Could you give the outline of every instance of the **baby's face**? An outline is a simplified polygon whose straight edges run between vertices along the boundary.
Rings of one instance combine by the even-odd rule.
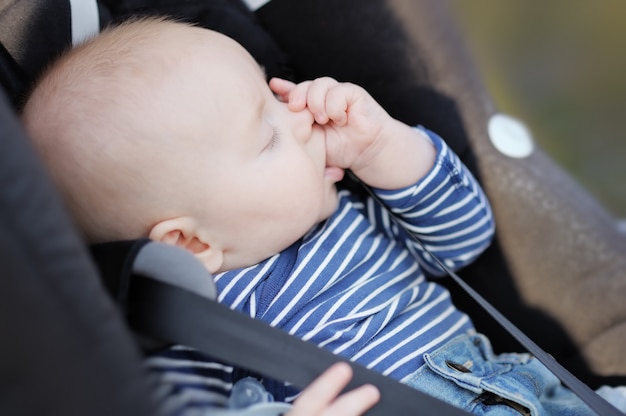
[[[196,39],[194,58],[183,74],[179,75],[185,84],[177,93],[184,92],[185,105],[181,106],[183,124],[178,155],[172,155],[176,168],[194,172],[193,179],[184,183],[175,183],[176,171],[172,173],[173,186],[183,186],[193,204],[193,215],[203,224],[224,253],[224,262],[219,271],[252,265],[273,255],[295,242],[317,223],[325,219],[337,208],[337,194],[335,183],[340,179],[335,170],[327,169],[325,135],[308,110],[293,112],[272,93],[259,66],[243,48],[228,38],[205,30],[200,40]]]

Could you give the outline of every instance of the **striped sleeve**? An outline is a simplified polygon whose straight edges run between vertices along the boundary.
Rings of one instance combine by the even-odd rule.
[[[219,409],[223,408],[230,394],[233,383],[233,367],[213,361],[193,349],[181,346],[175,346],[152,355],[145,360],[144,364],[151,374],[155,387],[155,397],[164,415],[173,416],[189,416],[201,414],[209,409]]]
[[[399,220],[402,227],[397,227],[396,238],[402,238],[424,269],[434,275],[442,274],[439,267],[434,261],[405,231],[406,230],[418,239],[436,256],[450,268],[457,269],[473,261],[491,242],[495,229],[492,213],[487,199],[477,181],[456,155],[439,136],[428,130],[422,128],[437,150],[437,156],[434,165],[428,173],[414,185],[395,191],[375,189],[376,194]],[[371,206],[370,215],[374,221],[386,223],[393,222],[387,211]]]
[[[297,397],[299,390],[288,383],[262,376],[242,368],[223,363],[213,359],[201,351],[180,345],[174,345],[162,350],[154,352],[144,360],[144,366],[148,370],[153,387],[153,396],[163,415],[176,416],[230,415],[234,416],[244,414],[238,409],[230,409],[228,403],[229,398],[236,389],[237,384],[250,377],[261,383],[262,387],[271,394],[273,403],[258,403],[267,414],[282,414]],[[240,388],[236,394],[245,396],[250,390]],[[247,414],[256,414],[253,407],[247,407]]]

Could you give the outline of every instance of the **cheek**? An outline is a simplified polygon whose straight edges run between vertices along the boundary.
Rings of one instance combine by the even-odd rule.
[[[304,159],[294,159],[284,162],[266,186],[267,191],[266,196],[275,204],[275,208],[285,217],[293,218],[304,217],[308,215],[314,215],[316,219],[319,214],[320,200],[324,191],[324,184],[320,173],[317,172],[311,162]]]
[[[310,158],[297,155],[301,157],[293,157],[287,160],[282,164],[281,169],[280,178],[277,182],[281,183],[285,190],[289,190],[293,193],[298,193],[304,200],[308,197],[318,196],[324,185],[323,172],[314,163]]]

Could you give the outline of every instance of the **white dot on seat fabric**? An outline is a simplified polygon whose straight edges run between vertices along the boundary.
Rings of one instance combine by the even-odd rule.
[[[530,132],[526,126],[520,121],[510,116],[499,113],[492,116],[488,124],[488,133],[491,141],[498,151],[507,156],[514,158],[524,158],[530,155],[534,148],[534,142]]]

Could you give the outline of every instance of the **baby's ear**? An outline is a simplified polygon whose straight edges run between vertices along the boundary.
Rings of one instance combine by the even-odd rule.
[[[206,234],[200,227],[197,221],[193,217],[184,216],[171,219],[163,220],[152,227],[149,234],[149,238],[156,241],[181,247],[192,252],[210,273],[215,273],[219,270],[223,263],[223,252]]]

